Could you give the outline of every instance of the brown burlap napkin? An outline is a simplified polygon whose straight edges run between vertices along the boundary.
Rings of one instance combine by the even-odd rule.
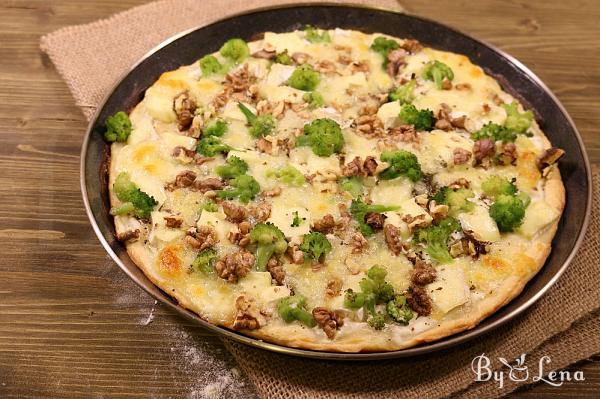
[[[520,385],[531,383],[538,370],[538,363],[543,356],[549,356],[551,363],[544,365],[544,372],[562,368],[600,352],[600,312],[596,312],[600,303],[600,274],[596,273],[596,263],[600,257],[600,207],[596,201],[586,240],[576,259],[554,287],[522,316],[478,340],[436,354],[408,359],[370,363],[337,363],[293,358],[246,347],[230,341],[224,342],[262,396],[268,398],[303,397],[307,398],[376,397],[434,398],[452,395],[459,397],[497,397],[512,391]],[[277,4],[297,3],[293,0],[238,0],[226,1],[164,0],[134,8],[107,19],[84,25],[63,28],[42,38],[41,45],[67,83],[78,105],[89,120],[109,88],[138,59],[150,49],[175,33],[245,10]],[[496,381],[476,382],[471,367],[472,359],[483,353],[490,358],[492,369],[506,372],[502,389]],[[525,352],[531,378],[521,382],[510,381],[507,368],[502,369],[498,358],[515,359]],[[366,3],[401,10],[396,0],[355,0],[354,3]],[[600,198],[600,170],[594,170],[595,198]]]

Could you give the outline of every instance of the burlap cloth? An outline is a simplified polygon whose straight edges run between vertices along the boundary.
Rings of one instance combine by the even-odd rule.
[[[512,322],[478,339],[452,349],[421,357],[399,360],[364,363],[337,363],[293,358],[246,347],[230,341],[224,343],[254,384],[258,393],[267,398],[359,398],[370,397],[435,398],[453,395],[457,397],[499,397],[520,386],[505,376],[504,387],[499,390],[497,382],[476,382],[470,363],[475,356],[485,353],[491,360],[494,369],[500,369],[499,356],[511,360],[525,352],[531,376],[524,384],[533,382],[531,377],[537,373],[539,359],[546,354],[552,361],[544,367],[545,372],[562,368],[600,352],[600,275],[597,271],[597,263],[600,258],[600,201],[596,201],[586,239],[578,255],[556,285],[523,315]],[[63,28],[42,38],[41,47],[49,56],[69,86],[78,106],[89,119],[100,101],[118,77],[134,62],[156,45],[177,32],[241,11],[257,7],[295,2],[291,0],[245,0],[223,1],[165,0],[141,6],[94,23]],[[363,1],[354,3],[368,3],[399,10],[401,6],[394,0]],[[595,199],[600,195],[600,170],[594,170]]]

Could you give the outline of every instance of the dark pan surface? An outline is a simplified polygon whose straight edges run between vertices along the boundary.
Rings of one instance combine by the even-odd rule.
[[[307,5],[262,10],[232,17],[201,28],[184,33],[166,42],[151,52],[128,72],[108,96],[92,121],[82,148],[81,169],[82,192],[90,220],[100,240],[110,255],[133,280],[154,297],[184,316],[219,334],[250,345],[282,353],[314,358],[356,360],[412,356],[450,347],[486,333],[511,319],[531,305],[555,282],[571,260],[580,244],[588,221],[591,203],[591,177],[589,163],[580,137],[570,117],[548,88],[529,70],[518,61],[491,46],[437,23],[417,17],[380,10],[353,6]],[[414,38],[431,47],[464,54],[503,82],[510,82],[510,87],[503,87],[523,100],[533,108],[546,134],[554,145],[567,150],[559,165],[566,188],[566,207],[553,243],[553,249],[542,270],[529,283],[517,298],[473,329],[430,344],[395,352],[355,354],[343,354],[294,349],[267,343],[207,323],[194,314],[178,306],[175,301],[150,282],[129,258],[123,245],[116,241],[113,235],[114,230],[107,193],[105,163],[109,148],[102,138],[103,124],[107,116],[124,109],[132,109],[143,97],[143,93],[162,73],[196,61],[203,55],[216,51],[225,40],[232,37],[240,37],[248,40],[265,31],[284,32],[300,28],[307,24],[322,28],[342,28],[385,33],[402,38]]]

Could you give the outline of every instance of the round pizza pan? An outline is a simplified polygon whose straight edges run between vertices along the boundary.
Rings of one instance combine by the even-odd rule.
[[[148,293],[174,311],[215,333],[248,345],[280,353],[305,357],[335,360],[366,360],[414,356],[448,348],[480,336],[509,321],[532,305],[555,283],[573,258],[582,241],[588,223],[591,206],[591,177],[590,166],[582,140],[572,120],[558,100],[544,83],[530,70],[517,60],[494,47],[436,22],[410,15],[363,6],[313,3],[261,9],[229,17],[206,26],[184,32],[166,41],[148,53],[120,79],[99,107],[88,128],[81,151],[81,187],[86,210],[92,226],[105,249],[126,274]],[[433,48],[464,54],[498,80],[504,89],[520,99],[526,107],[532,108],[545,133],[554,145],[567,151],[559,164],[566,190],[566,206],[553,242],[553,249],[544,266],[515,299],[472,329],[438,341],[399,351],[370,353],[336,353],[296,349],[273,344],[252,338],[231,330],[210,324],[194,313],[178,306],[177,302],[150,281],[130,259],[124,246],[115,239],[107,188],[107,162],[110,148],[102,139],[103,125],[106,118],[119,110],[129,110],[142,100],[145,91],[163,73],[194,62],[204,55],[218,50],[223,42],[233,36],[251,40],[266,31],[284,32],[302,28],[307,24],[329,29],[340,28],[383,33],[402,38],[414,38]]]

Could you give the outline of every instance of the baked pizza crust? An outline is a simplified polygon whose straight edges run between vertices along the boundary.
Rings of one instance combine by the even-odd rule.
[[[528,272],[518,276],[509,276],[490,294],[470,308],[468,313],[454,319],[442,321],[435,326],[401,341],[394,339],[388,334],[381,334],[368,328],[365,323],[355,329],[355,333],[341,334],[333,340],[328,339],[319,329],[320,334],[306,333],[309,329],[297,323],[293,326],[281,323],[270,323],[257,330],[242,331],[247,335],[280,345],[298,348],[336,352],[372,352],[398,350],[429,342],[436,341],[457,333],[474,328],[484,319],[497,311],[521,293],[527,283],[543,266],[551,250],[551,243],[557,229],[560,217],[536,234],[532,241],[536,249],[527,268]],[[207,321],[214,322],[202,315],[202,310],[181,291],[177,291],[171,282],[157,271],[154,256],[141,242],[126,243],[128,253],[131,259],[155,285],[177,300],[180,306],[194,312]],[[549,170],[544,180],[544,201],[561,215],[565,205],[565,190],[558,167],[554,165]],[[117,157],[121,144],[113,144],[113,151],[109,176],[109,191],[112,204],[117,204],[118,200],[113,192],[113,185],[118,169],[113,161]],[[231,318],[216,323],[231,329],[233,320]],[[547,146],[549,145],[548,139],[542,136]],[[117,225],[117,233],[124,229]]]

